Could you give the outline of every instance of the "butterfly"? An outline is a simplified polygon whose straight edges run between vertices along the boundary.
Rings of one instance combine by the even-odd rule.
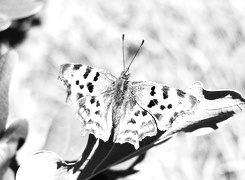
[[[113,140],[116,143],[130,143],[138,150],[140,141],[147,137],[155,136],[158,128],[162,132],[168,129],[177,117],[187,114],[193,114],[199,103],[198,99],[192,95],[188,94],[181,90],[166,85],[148,81],[130,81],[130,77],[129,68],[133,60],[132,60],[128,68],[121,72],[120,76],[117,78],[109,72],[105,70],[81,64],[63,64],[60,68],[59,78],[67,87],[67,97],[66,101],[71,104],[78,104],[77,118],[82,122],[82,135],[89,133],[106,142],[112,133],[114,135]],[[140,48],[139,48],[134,57],[136,56]],[[141,46],[143,45],[144,41],[143,39]]]

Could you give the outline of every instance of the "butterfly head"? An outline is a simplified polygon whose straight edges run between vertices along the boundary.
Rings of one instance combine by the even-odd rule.
[[[130,75],[129,71],[123,71],[120,76],[123,80],[128,80],[130,77]]]

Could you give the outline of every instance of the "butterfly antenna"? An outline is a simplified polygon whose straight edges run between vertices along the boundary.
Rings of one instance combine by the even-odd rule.
[[[140,46],[139,47],[137,51],[131,61],[125,72],[126,73],[129,69],[132,63],[140,50],[144,43],[144,39],[143,39]]]
[[[122,39],[122,50],[123,56],[123,60],[124,72],[125,70],[125,63],[124,50],[124,40],[125,34],[123,32]]]

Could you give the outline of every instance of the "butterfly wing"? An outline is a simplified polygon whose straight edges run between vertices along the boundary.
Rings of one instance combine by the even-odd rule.
[[[121,144],[127,142],[132,144],[137,150],[139,147],[139,141],[143,140],[146,137],[154,136],[157,132],[157,128],[162,131],[166,130],[170,127],[172,123],[177,117],[193,113],[195,109],[199,102],[194,96],[186,94],[186,93],[180,90],[167,86],[152,82],[133,82],[128,84],[129,88],[130,95],[126,96],[125,99],[122,112],[124,112],[119,121],[120,123],[115,128],[114,142],[121,143]]]
[[[95,135],[94,136],[105,141],[109,139],[111,132],[112,125],[112,121],[111,116],[107,116],[110,114],[111,96],[114,91],[114,85],[116,78],[110,73],[104,70],[80,64],[63,64],[60,69],[59,79],[64,82],[67,87],[67,102],[71,104],[77,104],[78,106],[77,118],[81,121],[83,126],[82,133],[84,136],[87,132]]]
[[[82,122],[82,135],[84,135],[88,132],[89,133],[94,134],[95,137],[101,139],[106,142],[109,138],[111,133],[112,126],[111,105],[111,99],[106,94],[102,94],[98,96],[88,96],[80,100],[78,106],[77,118]]]
[[[74,104],[80,99],[87,96],[97,96],[106,91],[111,91],[116,80],[116,77],[114,76],[109,72],[108,71],[92,67],[86,65],[78,64],[74,64],[65,64],[61,65],[58,79],[64,82],[67,87],[67,99],[66,101],[71,104]]]
[[[137,104],[133,99],[129,99],[126,104],[124,114],[121,118],[119,122],[120,122],[118,126],[115,129],[114,142],[123,144],[123,143],[127,142],[133,144],[136,150],[137,149],[139,148],[139,142],[147,136],[152,136],[156,135],[157,131],[157,129],[156,124],[152,115]]]
[[[171,125],[177,117],[182,116],[188,114],[193,114],[196,108],[199,104],[199,100],[195,97],[186,93],[183,91],[175,88],[160,84],[152,82],[146,82],[141,81],[137,82],[132,82],[132,90],[135,97],[137,103],[140,107],[144,109],[152,115],[156,121],[159,130],[164,131],[171,127]]]

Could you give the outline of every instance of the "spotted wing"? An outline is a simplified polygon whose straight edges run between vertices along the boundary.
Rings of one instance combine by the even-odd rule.
[[[182,116],[188,114],[193,114],[196,108],[199,104],[199,100],[192,95],[188,94],[181,90],[175,88],[160,84],[152,82],[145,82],[142,81],[138,82],[132,82],[132,91],[136,101],[139,106],[144,109],[152,115],[156,121],[159,130],[164,131],[171,127],[172,123],[174,122],[177,117]]]
[[[67,102],[71,104],[76,104],[78,107],[77,117],[82,123],[82,133],[84,136],[87,132],[92,134],[96,137],[106,142],[109,138],[111,133],[112,123],[110,108],[111,104],[111,98],[114,92],[114,86],[116,78],[111,74],[107,71],[80,64],[63,64],[60,69],[59,79],[64,82],[67,87]]]
[[[108,71],[92,67],[86,65],[78,64],[64,64],[60,66],[60,71],[58,79],[64,82],[67,87],[67,99],[66,101],[71,104],[75,103],[80,99],[87,96],[97,96],[106,91],[112,91],[114,83],[115,83],[116,79],[117,78],[110,73]]]
[[[152,136],[156,135],[157,131],[157,129],[156,124],[152,115],[137,104],[133,99],[129,99],[126,104],[123,116],[121,117],[119,125],[115,128],[114,142],[122,144],[126,142],[131,144],[134,145],[135,149],[139,149],[139,142],[147,136]]]
[[[106,142],[109,138],[111,133],[112,126],[111,105],[111,97],[108,97],[108,95],[103,93],[104,94],[102,94],[98,96],[88,96],[80,100],[78,106],[77,118],[82,122],[82,135],[85,135],[87,132],[92,134],[97,138],[101,139]]]

